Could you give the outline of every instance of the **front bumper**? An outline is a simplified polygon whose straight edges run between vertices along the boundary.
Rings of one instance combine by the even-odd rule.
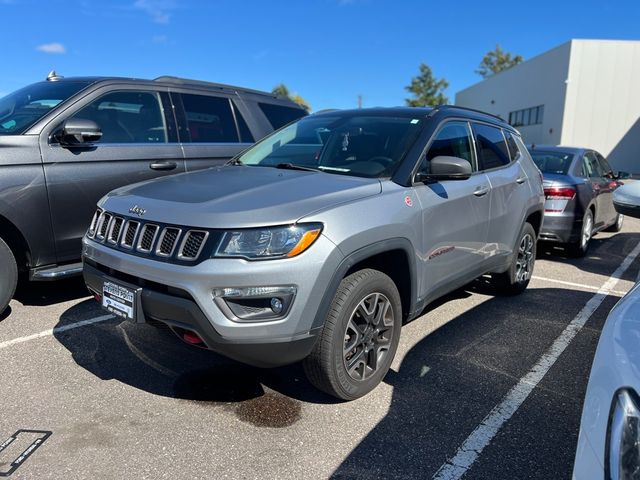
[[[544,219],[539,237],[540,241],[554,242],[559,243],[574,243],[579,241],[582,227],[582,219],[577,219],[573,213],[560,213],[562,214],[545,213]]]
[[[255,366],[270,367],[293,363],[307,356],[313,347],[319,328],[316,321],[316,313],[333,274],[342,259],[342,254],[326,237],[320,236],[312,248],[298,257],[291,259],[251,262],[241,259],[212,259],[193,266],[176,265],[133,256],[110,248],[86,238],[83,242],[84,275],[88,288],[97,293],[101,293],[103,284],[106,280],[142,287],[141,308],[144,317],[165,323],[174,329],[183,329],[195,332],[203,339],[207,347],[226,356]],[[256,322],[239,322],[228,318],[215,302],[212,293],[214,289],[228,287],[276,286],[277,285],[295,285],[298,292],[286,316],[272,320]]]

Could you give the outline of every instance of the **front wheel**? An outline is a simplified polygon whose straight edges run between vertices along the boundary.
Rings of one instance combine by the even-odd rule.
[[[363,269],[348,276],[342,280],[334,297],[321,334],[311,354],[304,360],[303,365],[306,374],[312,384],[321,390],[331,395],[344,400],[352,400],[367,394],[379,384],[389,370],[397,349],[401,329],[402,311],[400,296],[396,286],[389,276],[379,271],[371,269]]]
[[[500,294],[509,295],[515,295],[524,291],[527,287],[532,277],[536,255],[536,234],[534,229],[531,224],[525,222],[519,234],[510,268],[505,272],[498,274],[492,274],[492,282]]]
[[[17,267],[15,258],[11,250],[1,237],[0,240],[0,272],[3,272],[0,276],[0,315],[4,312],[14,294],[17,285],[18,277]]]

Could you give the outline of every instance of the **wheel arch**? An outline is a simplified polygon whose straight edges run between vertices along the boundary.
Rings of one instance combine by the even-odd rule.
[[[393,238],[371,244],[361,248],[346,256],[339,265],[332,277],[315,317],[312,329],[323,325],[333,299],[340,283],[345,277],[354,272],[366,268],[371,268],[381,271],[389,276],[394,282],[400,294],[403,312],[403,320],[407,320],[412,313],[417,300],[417,290],[415,256],[413,246],[407,238]]]
[[[23,234],[11,221],[0,214],[0,236],[7,244],[12,251],[16,260],[19,269],[26,269],[31,262],[31,250]]]

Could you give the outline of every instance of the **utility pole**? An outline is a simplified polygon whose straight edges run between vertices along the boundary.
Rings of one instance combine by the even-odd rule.
[[[362,95],[358,95],[357,97],[358,101],[358,108],[362,108],[363,99]]]

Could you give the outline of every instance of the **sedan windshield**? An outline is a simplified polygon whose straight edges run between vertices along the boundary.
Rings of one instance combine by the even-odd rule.
[[[276,132],[258,143],[236,159],[236,163],[248,165],[287,168],[304,167],[330,173],[363,177],[375,178],[391,176],[416,138],[422,125],[422,119],[402,116],[348,115],[341,116],[337,111],[335,114],[306,117]]]
[[[65,81],[61,82],[42,82],[30,85],[14,92],[0,99],[0,135],[18,135],[23,133],[31,126],[57,105],[87,86],[89,82]]]
[[[530,152],[534,162],[542,173],[560,174],[565,175],[568,173],[574,154],[568,153],[549,151],[541,151],[535,150]]]

